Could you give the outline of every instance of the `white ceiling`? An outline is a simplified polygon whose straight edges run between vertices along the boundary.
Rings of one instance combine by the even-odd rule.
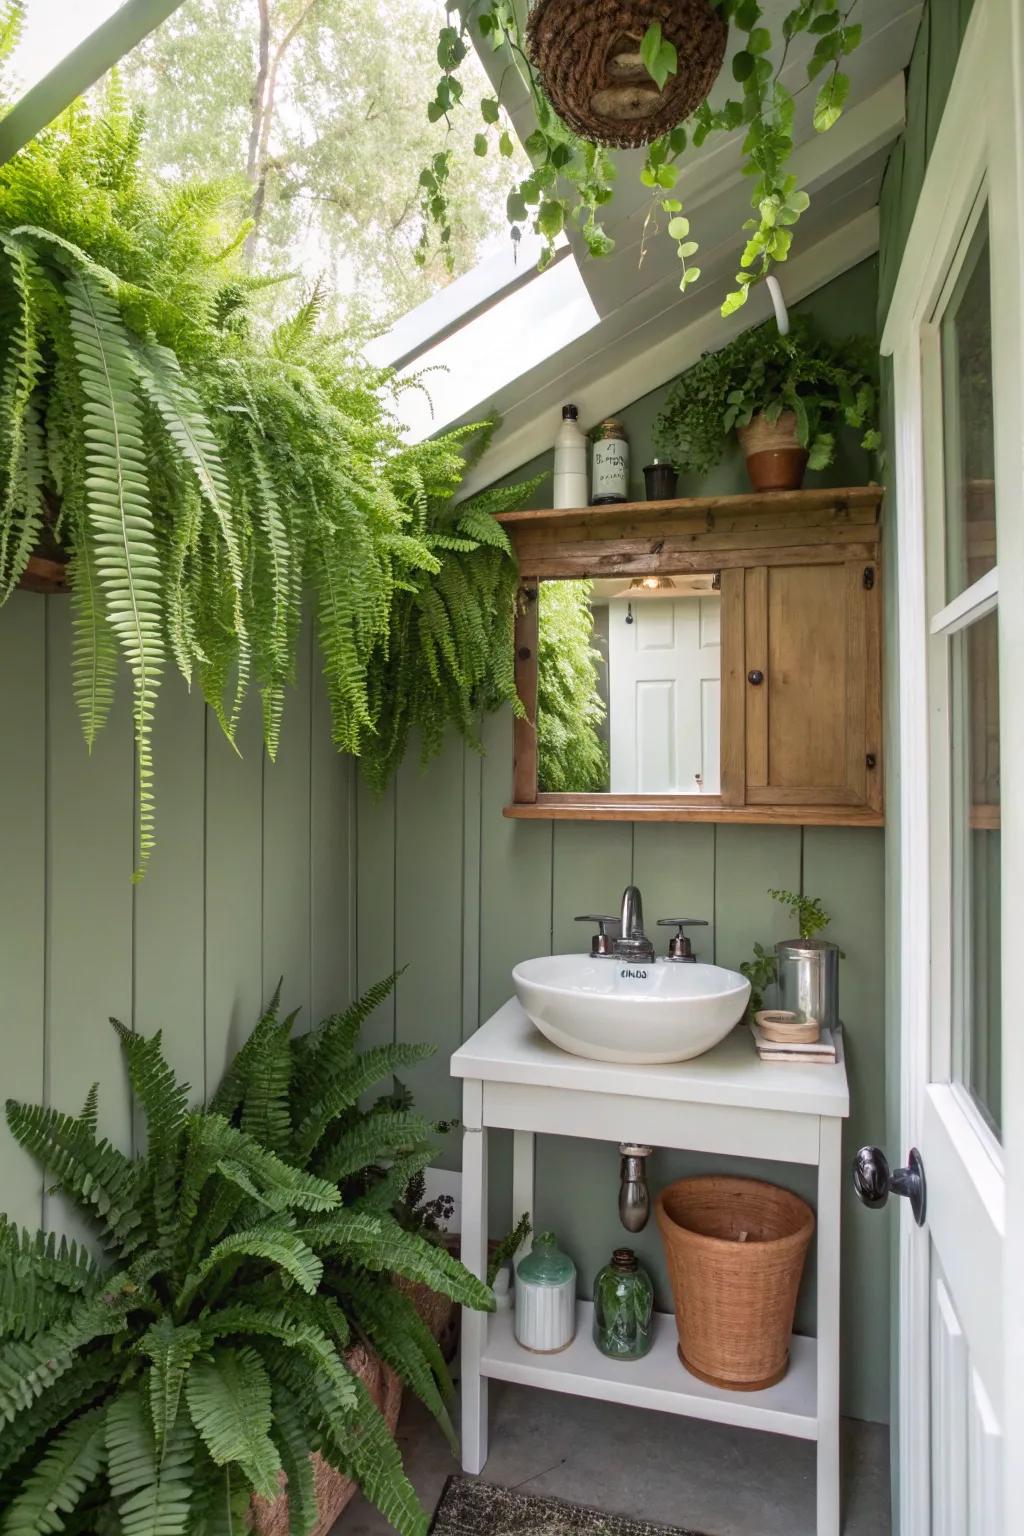
[[[741,133],[714,138],[684,156],[680,192],[699,250],[700,280],[683,295],[678,290],[679,269],[673,242],[664,235],[649,242],[643,265],[639,261],[640,244],[651,193],[638,181],[643,152],[617,152],[620,169],[614,201],[606,207],[605,225],[617,244],[610,258],[591,259],[577,236],[572,236],[580,271],[601,322],[584,335],[480,404],[500,412],[503,423],[485,460],[467,483],[469,489],[511,472],[549,445],[560,402],[576,400],[585,426],[678,374],[705,351],[771,312],[762,288],[731,322],[720,320],[717,307],[730,287],[743,241],[742,222],[749,214],[750,181],[741,174]],[[795,40],[782,77],[798,101],[793,168],[811,197],[811,206],[797,226],[791,260],[777,270],[785,293],[792,302],[867,256],[877,247],[877,205],[884,164],[904,122],[904,75],[920,19],[921,0],[862,0],[857,17],[864,27],[863,42],[846,64],[852,83],[849,105],[837,125],[825,135],[815,134],[810,118],[815,88],[800,90],[814,39],[804,35]],[[531,109],[525,92],[510,104],[521,137],[532,131]],[[484,45],[480,54],[496,86],[505,71],[506,58]],[[763,0],[774,35],[793,0]],[[733,78],[727,62],[712,98],[727,94]]]

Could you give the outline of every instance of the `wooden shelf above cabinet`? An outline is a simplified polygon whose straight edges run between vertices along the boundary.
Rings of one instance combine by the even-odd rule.
[[[619,797],[605,794],[590,796],[550,795],[540,794],[535,802],[511,802],[503,808],[503,815],[509,819],[545,820],[648,822],[677,822],[788,826],[797,825],[879,827],[885,825],[882,811],[853,806],[821,805],[727,805],[712,797],[689,799],[681,796],[660,798],[655,796]]]
[[[644,575],[656,570],[695,573],[797,560],[805,564],[828,563],[841,551],[842,558],[872,560],[877,548],[883,486],[866,486],[627,503],[572,509],[540,509],[503,513],[497,518],[512,538],[522,572],[539,579],[610,575]]]

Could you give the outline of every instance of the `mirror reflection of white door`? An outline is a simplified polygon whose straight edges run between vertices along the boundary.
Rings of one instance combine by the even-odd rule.
[[[1012,1251],[1020,1252],[1024,1197],[1024,1103],[1014,1087],[1021,1079],[1019,948],[1024,907],[1024,699],[1015,672],[1024,648],[1024,465],[1022,461],[1022,248],[1021,154],[1024,120],[1014,66],[1021,54],[1023,10],[1018,0],[976,0],[887,318],[882,349],[893,356],[896,431],[898,588],[901,1132],[900,1163],[912,1145],[920,1150],[927,1186],[926,1221],[920,1228],[900,1200],[899,1431],[900,1536],[1008,1536],[1024,1527],[1018,1482],[1024,1442],[1022,1366],[1024,1285]]]
[[[718,794],[720,790],[720,756],[721,600],[717,595],[674,598],[641,596],[631,602],[619,598],[609,603],[609,709],[610,789],[613,794]]]

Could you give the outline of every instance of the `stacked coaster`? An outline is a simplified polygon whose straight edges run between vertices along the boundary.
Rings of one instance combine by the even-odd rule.
[[[829,1030],[820,1026],[816,1019],[801,1019],[797,1014],[781,1010],[762,1010],[756,1014],[752,1030],[760,1058],[766,1061],[784,1062],[789,1061],[829,1064],[836,1061],[835,1043]]]

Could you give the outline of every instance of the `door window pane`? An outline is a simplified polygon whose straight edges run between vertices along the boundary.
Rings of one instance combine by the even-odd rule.
[[[953,909],[952,963],[955,1070],[997,1135],[1001,1127],[1000,890],[1000,795],[997,614],[993,612],[950,638],[952,777],[952,853]]]
[[[996,564],[991,308],[988,221],[984,214],[971,240],[964,263],[940,323],[942,360],[945,464],[946,468],[946,601],[951,601]]]

